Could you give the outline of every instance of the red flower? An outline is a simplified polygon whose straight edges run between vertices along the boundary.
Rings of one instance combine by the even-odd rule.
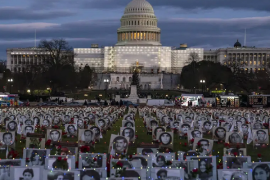
[[[187,136],[187,133],[185,133],[184,136]]]
[[[195,167],[193,170],[193,173],[197,173],[198,171],[197,167],[196,169]]]
[[[239,154],[236,152],[234,152],[234,156],[237,156]]]
[[[125,154],[126,153],[126,149],[124,149],[123,153]]]
[[[201,143],[199,142],[198,141],[197,146],[201,146]]]
[[[65,161],[67,161],[67,158],[62,159]]]
[[[194,143],[194,138],[193,138],[189,141],[192,143]]]
[[[90,151],[90,147],[88,146],[82,146],[80,149],[82,153],[89,152]]]
[[[55,149],[60,150],[61,149],[61,145],[55,147],[57,148]]]
[[[119,167],[123,167],[123,166],[122,162],[119,161],[115,164]]]
[[[132,155],[129,155],[129,159],[132,159],[133,158]]]
[[[62,157],[58,157],[57,160],[60,161],[62,160]]]
[[[28,158],[26,158],[26,162],[30,162],[30,159]]]
[[[138,139],[138,135],[135,135],[135,138]]]
[[[259,159],[260,157],[261,159],[261,154],[260,153],[257,155]]]
[[[97,160],[97,158],[94,158],[93,161],[96,162]]]
[[[39,138],[40,143],[42,140],[42,138]]]
[[[45,144],[46,146],[50,146],[51,144],[51,140],[49,140],[51,139],[47,140]]]
[[[95,141],[94,142],[93,140],[92,145],[95,145]]]
[[[187,143],[185,141],[184,146],[187,146]]]
[[[230,147],[230,144],[229,143],[225,143],[224,146],[226,147]]]
[[[68,133],[66,132],[62,132],[62,136],[66,135]]]

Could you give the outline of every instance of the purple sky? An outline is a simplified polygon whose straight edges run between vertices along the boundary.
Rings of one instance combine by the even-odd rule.
[[[37,34],[37,41],[42,39],[63,38],[67,40],[73,47],[80,48],[85,48],[90,47],[92,43],[97,43],[101,46],[107,46],[116,44],[116,36],[117,29],[120,25],[120,19],[123,14],[125,7],[131,0],[31,0],[0,0],[1,5],[0,10],[0,59],[6,59],[6,48],[27,47],[34,46],[34,33],[36,28]],[[154,8],[156,16],[159,20],[158,25],[161,29],[161,43],[165,46],[179,46],[180,43],[187,43],[189,47],[200,47],[208,49],[214,49],[224,47],[231,47],[238,38],[243,45],[244,35],[244,29],[247,28],[247,46],[270,47],[270,38],[269,34],[270,26],[270,0],[261,0],[257,2],[253,0],[228,0],[224,1],[218,0],[148,0]]]

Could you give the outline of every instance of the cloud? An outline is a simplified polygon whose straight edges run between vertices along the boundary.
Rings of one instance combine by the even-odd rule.
[[[72,16],[76,14],[72,11],[67,10],[43,11],[36,11],[28,8],[16,7],[0,7],[0,20],[36,20],[53,19],[63,17]]]
[[[232,47],[238,38],[240,42],[243,42],[244,36],[244,28],[247,28],[247,45],[265,47],[269,46],[270,36],[269,38],[270,21],[270,17],[258,17],[254,18],[236,18],[224,20],[225,19],[192,19],[188,18],[166,19],[161,19],[158,24],[161,29],[161,43],[165,46],[178,46],[182,43],[187,43],[189,47],[200,47],[210,49],[216,49],[222,47]],[[120,26],[119,19],[108,19],[104,20],[80,21],[59,24],[49,23],[12,24],[0,24],[0,41],[3,41],[7,43],[0,43],[0,58],[6,58],[5,52],[7,48],[28,47],[34,45],[34,34],[33,29],[37,29],[37,40],[59,38],[64,38],[75,48],[85,48],[90,47],[92,43],[97,43],[101,46],[111,46],[116,44],[117,40],[117,30]]]
[[[224,1],[218,0],[183,0],[185,1],[177,0],[148,0],[148,1],[154,8],[165,7],[170,7],[184,9],[186,10],[203,9],[228,8],[231,9],[263,11],[269,12],[270,2],[269,0],[260,0],[258,4],[253,0],[238,1],[232,0],[222,0]],[[82,0],[81,7],[88,8],[109,9],[125,7],[131,0]]]

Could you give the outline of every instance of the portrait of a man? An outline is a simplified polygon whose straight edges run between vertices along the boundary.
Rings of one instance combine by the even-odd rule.
[[[165,132],[167,130],[163,127],[157,127],[154,129],[154,133],[155,137],[157,137],[157,133],[160,132]]]
[[[133,123],[129,121],[125,123],[124,126],[125,127],[134,127]]]
[[[33,121],[34,119],[34,126],[40,125],[40,121],[39,117],[34,117]]]
[[[81,170],[81,174],[80,177],[81,175],[81,180],[100,180],[101,178],[100,174],[96,171],[94,170],[83,170],[82,172]]]
[[[61,138],[61,134],[60,130],[51,130],[49,131],[49,135],[48,139],[50,139],[55,142],[59,141]]]
[[[188,116],[186,117],[185,118],[185,123],[189,123],[189,125],[192,121],[192,118]]]
[[[24,133],[25,137],[28,133],[34,133],[34,127],[30,125],[31,126],[25,126],[24,129]]]
[[[153,166],[156,167],[164,167],[166,164],[166,158],[162,155],[158,155],[156,158],[156,163],[153,163]]]
[[[99,120],[98,121],[98,125],[99,127],[104,128],[106,124],[105,121],[106,120],[101,119]]]
[[[164,145],[168,145],[172,143],[172,137],[170,133],[166,132],[162,132],[159,136],[159,142],[160,142]]]
[[[99,137],[100,135],[100,129],[97,127],[95,126],[93,126],[89,129],[92,130],[94,132],[95,136],[95,137]]]
[[[2,137],[2,141],[4,145],[9,146],[13,144],[14,142],[14,134],[10,132],[7,132],[3,133]]]
[[[193,139],[197,138],[201,138],[202,136],[202,132],[198,130],[194,130],[192,131],[191,132],[192,138],[190,139],[195,138]]]
[[[77,126],[79,129],[83,129],[84,127],[84,123],[83,119],[78,119],[77,122]]]
[[[64,118],[64,123],[67,124],[69,123],[71,119],[69,115],[65,115]]]
[[[184,135],[185,134],[189,131],[187,130],[190,130],[190,125],[186,123],[184,124],[182,124],[181,127],[181,131]]]
[[[258,130],[254,132],[255,138],[255,140],[258,140],[254,143],[268,143],[268,137],[267,133],[263,130]]]
[[[257,122],[253,124],[253,129],[262,129],[263,127],[262,123],[258,122]]]
[[[55,125],[59,125],[60,123],[60,117],[59,116],[55,116],[53,120],[53,124]]]
[[[157,173],[157,176],[158,180],[166,180],[168,172],[166,172],[168,171],[164,169],[160,169]]]
[[[122,136],[118,136],[114,138],[113,141],[113,147],[116,153],[124,153],[122,152],[127,151],[128,144],[128,140],[124,137]]]
[[[175,128],[179,127],[180,123],[180,122],[175,121],[174,123],[173,121],[173,128]]]
[[[203,156],[206,155],[211,155],[212,151],[212,146],[213,146],[212,142],[210,145],[210,140],[206,139],[198,139],[197,143],[196,141],[194,141],[193,146],[193,150],[199,149],[197,148],[199,142],[200,144],[200,148],[203,150],[198,153]]]
[[[249,125],[247,124],[242,124],[241,127],[242,131],[244,135],[248,135],[249,131]]]
[[[17,122],[15,121],[11,121],[7,123],[6,127],[8,131],[16,131],[17,129]]]
[[[122,136],[128,137],[130,140],[133,140],[135,135],[134,129],[130,128],[125,128],[122,132]]]
[[[156,120],[152,120],[151,119],[150,124],[152,127],[157,126],[158,126],[158,124]]]
[[[49,127],[51,125],[50,120],[46,119],[45,118],[42,122],[42,126],[47,127]]]
[[[217,139],[221,140],[225,140],[226,136],[226,129],[222,127],[218,127],[215,129],[215,133],[214,133]]]
[[[238,143],[242,143],[242,138],[239,133],[233,132],[235,133],[230,134],[229,137],[229,143],[233,143],[237,144]]]
[[[212,128],[212,123],[209,121],[204,121],[203,125],[203,129],[206,131],[210,131]]]
[[[94,135],[92,131],[90,130],[85,130],[83,133],[83,137],[85,138],[81,138],[85,140],[83,141],[87,144],[90,144],[93,140]]]

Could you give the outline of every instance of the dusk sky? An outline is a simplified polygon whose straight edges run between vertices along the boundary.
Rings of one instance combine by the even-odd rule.
[[[124,12],[125,7],[132,0],[27,0],[0,0],[1,5],[0,10],[0,59],[6,60],[6,49],[10,48],[25,47],[34,47],[35,28],[37,32],[37,44],[41,39],[64,38],[75,48],[86,48],[90,47],[92,43],[97,43],[101,46],[113,46],[117,41],[117,30],[120,26],[120,19]],[[247,46],[266,47],[270,47],[270,0],[264,0],[257,1],[251,0],[149,0],[159,21],[158,26],[161,30],[161,42],[163,46],[179,46],[180,43],[187,43],[189,47],[201,47],[207,49],[215,49],[223,47],[231,47],[237,39],[243,44],[245,27],[247,30]]]

